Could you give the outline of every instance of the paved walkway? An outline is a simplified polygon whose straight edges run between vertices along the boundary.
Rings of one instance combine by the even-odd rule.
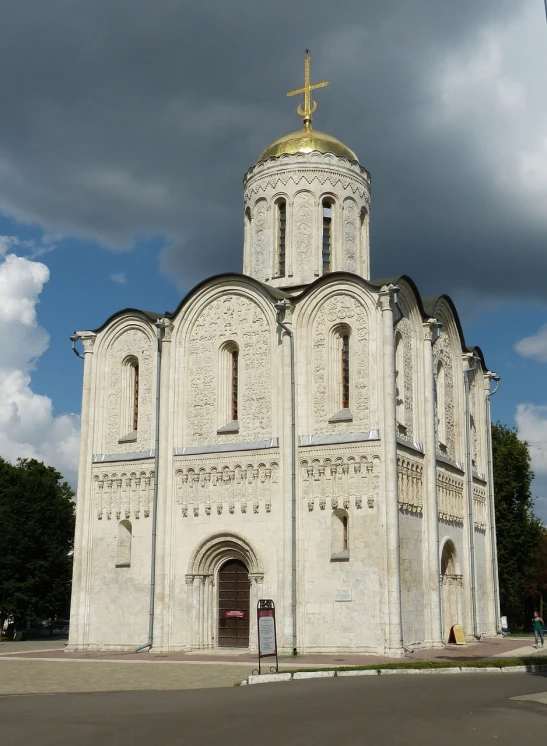
[[[218,654],[148,653],[116,653],[97,651],[82,653],[64,653],[64,642],[50,641],[47,647],[43,641],[0,643],[0,695],[40,693],[128,691],[143,690],[174,690],[204,688],[230,687],[247,677],[257,665],[256,657],[222,651]],[[530,641],[511,638],[472,643],[465,646],[450,646],[441,650],[419,650],[404,657],[405,661],[462,659],[470,660],[514,654],[544,655],[542,650],[537,651],[524,643]],[[347,665],[364,665],[394,661],[381,656],[341,655],[304,655],[279,659],[281,668],[342,666]]]

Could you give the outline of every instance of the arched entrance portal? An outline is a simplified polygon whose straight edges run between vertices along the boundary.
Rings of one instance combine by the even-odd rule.
[[[462,624],[462,576],[459,571],[456,549],[454,543],[451,539],[447,539],[443,545],[441,557],[441,581],[442,601],[443,635],[444,641],[448,643],[451,627],[456,624]]]
[[[218,575],[218,646],[223,647],[249,647],[249,630],[250,594],[249,571],[244,562],[238,559],[230,559],[221,566]]]
[[[252,652],[256,645],[256,614],[249,614],[249,609],[255,609],[258,600],[262,595],[261,587],[264,579],[264,570],[259,556],[246,538],[232,531],[209,536],[196,547],[190,558],[186,579],[187,595],[187,623],[186,640],[189,648],[204,649],[222,646],[249,647]],[[226,615],[228,611],[243,612],[242,614]],[[237,618],[237,623],[230,621]]]

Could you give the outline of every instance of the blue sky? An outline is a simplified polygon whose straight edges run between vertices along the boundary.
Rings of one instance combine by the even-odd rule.
[[[348,143],[372,174],[372,266],[374,277],[410,274],[424,295],[448,292],[458,305],[468,343],[482,346],[488,365],[503,377],[492,403],[494,418],[518,428],[531,443],[539,514],[547,523],[547,331],[540,330],[547,321],[547,210],[547,29],[542,0],[462,0],[458,3],[341,0],[333,17],[328,0],[280,1],[276,13],[290,15],[291,25],[272,26],[266,7],[243,0],[199,6],[193,3],[96,0],[81,5],[50,0],[46,16],[38,0],[18,4],[0,0],[4,31],[0,85],[3,113],[0,119],[0,291],[0,450],[5,456],[34,455],[54,463],[74,481],[82,371],[67,339],[74,330],[98,326],[116,309],[132,306],[161,311],[174,308],[187,290],[207,275],[241,268],[242,175],[271,141],[300,125],[286,91],[301,84],[303,47],[312,47],[312,75],[331,82],[321,93],[314,124]]]

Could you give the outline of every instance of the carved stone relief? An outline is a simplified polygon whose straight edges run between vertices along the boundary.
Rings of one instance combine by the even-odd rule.
[[[294,200],[293,212],[294,220],[294,238],[296,250],[295,265],[299,266],[301,262],[305,267],[311,263],[312,257],[312,223],[314,215],[314,202],[313,195],[308,192],[302,192],[297,194]]]
[[[437,466],[437,484],[438,506],[438,514],[440,519],[446,522],[459,524],[463,524],[465,511],[464,500],[464,482],[463,477],[458,476],[443,468]]]
[[[446,450],[440,448],[438,435],[436,438],[437,448],[438,455],[447,456],[453,460],[456,461],[455,444],[455,401],[453,360],[449,337],[447,333],[442,331],[433,348],[434,356],[435,372],[437,369],[438,360],[442,360],[445,373],[445,416]],[[436,423],[438,423],[437,402],[435,405],[435,417]]]
[[[475,528],[481,531],[486,531],[487,526],[486,515],[486,487],[481,487],[476,484],[473,487],[473,516]]]
[[[186,391],[188,406],[188,445],[197,445],[220,442],[224,443],[259,440],[271,437],[272,408],[270,379],[271,371],[270,333],[266,319],[258,304],[246,297],[235,293],[230,293],[209,303],[203,310],[192,329],[188,353],[188,373]],[[227,423],[217,423],[217,386],[219,350],[222,342],[230,340],[236,342],[239,348],[239,433],[217,435],[217,428]]]
[[[133,464],[129,463],[115,466],[116,471],[93,469],[93,495],[95,510],[98,520],[106,519],[112,520],[148,518],[150,515],[153,497],[154,471],[149,467],[145,467],[141,464]]]
[[[266,255],[267,251],[266,234],[266,202],[263,200],[259,200],[256,205],[252,221],[253,231],[253,249],[254,271],[254,276],[259,279],[263,280],[266,276],[267,259]]]
[[[358,231],[359,211],[356,202],[351,199],[344,200],[343,215],[344,246],[345,270],[356,273],[358,270],[357,256],[358,248]]]
[[[152,405],[153,401],[153,373],[154,353],[151,341],[145,332],[135,328],[130,328],[116,339],[109,352],[108,364],[110,371],[108,388],[107,421],[107,441],[105,450],[110,453],[127,453],[149,449],[152,441],[153,417]],[[139,412],[137,441],[126,443],[118,443],[121,436],[128,433],[120,433],[120,423],[121,409],[126,403],[121,401],[122,379],[122,369],[123,361],[129,356],[136,356],[139,366]]]
[[[199,460],[186,461],[175,473],[176,491],[176,499],[184,518],[191,516],[198,517],[200,513],[222,515],[222,514],[271,512],[279,497],[278,461],[270,459],[249,463],[245,461],[236,461],[224,462],[217,460],[210,462]]]
[[[370,454],[350,456],[316,457],[300,460],[300,481],[301,497],[310,512],[317,506],[322,510],[333,510],[339,508],[349,509],[351,506],[360,511],[363,507],[374,508],[379,493],[380,475],[380,456]]]
[[[369,427],[369,366],[368,331],[366,311],[360,303],[350,295],[339,294],[324,301],[317,314],[312,337],[314,346],[312,356],[313,372],[312,390],[313,400],[314,434],[353,431],[367,431]],[[351,382],[350,401],[350,408],[353,418],[353,422],[328,423],[329,418],[335,414],[329,393],[328,371],[329,367],[328,356],[329,352],[328,337],[332,328],[342,322],[350,328],[352,357],[350,361],[350,378]]]
[[[423,513],[423,462],[409,457],[405,454],[399,453],[397,457],[398,481],[398,494],[399,508],[404,511],[415,513]]]
[[[410,442],[415,441],[414,426],[413,397],[413,372],[412,335],[412,326],[408,318],[403,317],[397,325],[397,331],[402,335],[403,351],[403,361],[402,384],[404,399],[404,428],[398,427],[398,436]]]

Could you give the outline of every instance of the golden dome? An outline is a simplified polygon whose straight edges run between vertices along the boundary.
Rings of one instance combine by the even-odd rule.
[[[264,150],[259,159],[264,161],[272,157],[278,157],[284,154],[309,153],[313,151],[318,151],[322,153],[332,153],[337,156],[345,157],[352,161],[358,161],[356,154],[349,148],[340,141],[330,135],[313,129],[304,127],[304,128],[281,137],[275,141]]]

